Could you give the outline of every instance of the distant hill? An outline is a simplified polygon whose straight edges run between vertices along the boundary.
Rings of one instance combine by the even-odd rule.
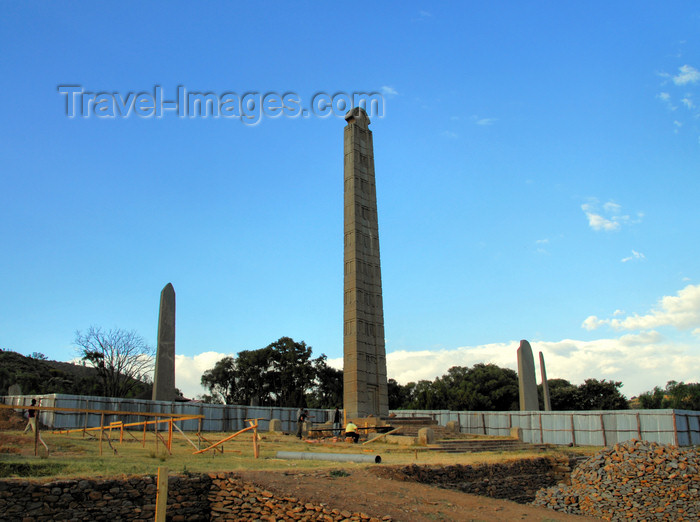
[[[0,350],[0,395],[7,395],[9,386],[16,384],[20,385],[24,395],[56,393],[97,396],[102,396],[102,385],[96,370],[92,367],[64,362],[54,361],[33,357],[28,357],[9,350]],[[137,397],[150,398],[151,394],[151,386],[145,382],[137,390]]]

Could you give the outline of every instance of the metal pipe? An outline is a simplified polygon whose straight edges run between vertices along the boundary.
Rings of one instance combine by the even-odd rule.
[[[278,451],[275,457],[282,459],[320,460],[336,461],[365,462],[381,463],[381,456],[377,455],[352,454],[338,453],[301,452]]]

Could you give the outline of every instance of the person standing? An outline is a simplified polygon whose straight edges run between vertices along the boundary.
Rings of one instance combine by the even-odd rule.
[[[334,436],[339,436],[341,432],[341,414],[339,408],[336,406],[334,413],[333,422],[333,428]]]
[[[27,411],[27,416],[28,422],[24,430],[25,434],[30,428],[34,432],[36,432],[36,418],[37,412],[36,408],[29,408]],[[31,406],[36,406],[37,402],[36,399],[32,399]]]
[[[304,423],[308,417],[308,413],[306,410],[302,410],[298,418],[297,427],[297,437],[302,440],[303,428]]]

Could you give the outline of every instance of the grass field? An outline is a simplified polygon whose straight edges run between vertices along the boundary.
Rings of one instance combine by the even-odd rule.
[[[595,452],[598,448],[563,448],[548,451],[463,454],[451,454],[426,450],[420,447],[405,447],[379,442],[363,445],[340,442],[312,443],[302,441],[291,435],[259,433],[259,459],[254,458],[252,432],[244,433],[223,444],[223,452],[211,450],[201,454],[193,454],[196,448],[179,433],[173,435],[172,454],[149,432],[144,447],[141,432],[125,433],[123,443],[119,443],[118,432],[112,434],[111,446],[103,439],[101,456],[99,440],[79,433],[55,434],[44,430],[41,435],[50,451],[49,455],[40,445],[38,457],[34,455],[34,438],[32,434],[23,435],[21,431],[0,431],[0,477],[109,477],[138,474],[156,474],[158,466],[167,466],[171,473],[207,472],[245,470],[291,470],[333,468],[350,469],[369,465],[349,462],[342,462],[276,459],[277,451],[302,451],[380,455],[383,465],[442,465],[490,463],[573,451],[586,454]],[[232,434],[206,433],[207,441],[214,443]],[[188,438],[198,445],[197,434],[186,433]],[[201,447],[205,448],[208,444],[202,440]]]

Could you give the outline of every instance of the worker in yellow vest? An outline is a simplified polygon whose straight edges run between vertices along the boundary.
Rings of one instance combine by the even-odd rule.
[[[348,422],[345,429],[345,434],[346,438],[349,437],[353,438],[354,443],[357,443],[359,440],[359,435],[357,432],[357,426],[352,422]]]

